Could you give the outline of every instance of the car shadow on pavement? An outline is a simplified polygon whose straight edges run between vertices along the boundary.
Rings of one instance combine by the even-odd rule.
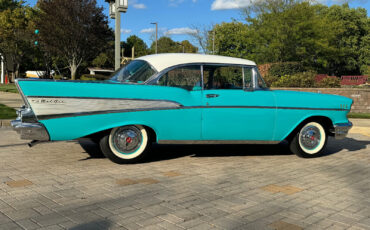
[[[151,151],[151,153],[143,163],[147,163],[159,161],[170,160],[180,158],[187,156],[196,157],[222,157],[245,156],[268,156],[291,155],[288,143],[284,142],[276,145],[244,145],[242,144],[236,145],[165,145],[153,144]],[[370,141],[363,141],[350,138],[346,138],[342,140],[337,140],[333,138],[330,138],[325,152],[322,157],[328,156],[339,152],[343,150],[354,151],[365,149],[370,143]],[[98,145],[91,141],[82,139],[82,140],[77,141],[89,156],[81,161],[92,159],[98,159],[105,158]]]
[[[286,144],[270,145],[245,145],[241,144],[237,145],[162,145],[154,144],[152,148],[152,154],[147,158],[146,163],[158,161],[169,160],[183,157],[187,156],[196,157],[223,157],[246,156],[262,156],[285,155],[289,155],[291,154]]]
[[[343,150],[346,150],[350,152],[366,149],[367,145],[369,145],[370,143],[370,141],[364,140],[358,140],[351,138],[346,138],[341,140],[337,140],[333,138],[331,138],[328,140],[328,144],[325,153],[321,156],[326,156],[334,154],[339,152]]]
[[[82,161],[92,159],[98,159],[105,158],[105,157],[102,152],[99,146],[95,143],[90,140],[80,139],[82,140],[78,140],[78,144],[82,147],[89,156],[87,158],[79,160]]]

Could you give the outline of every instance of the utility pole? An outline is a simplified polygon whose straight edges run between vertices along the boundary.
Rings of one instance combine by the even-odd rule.
[[[112,19],[115,19],[115,70],[116,70],[120,68],[121,60],[121,56],[120,52],[121,52],[120,46],[121,34],[121,12],[125,13],[127,11],[128,5],[128,0],[104,0],[109,3],[109,14]]]
[[[115,70],[119,69],[120,67],[121,60],[120,53],[120,45],[121,35],[120,37],[121,31],[121,15],[119,11],[116,7],[115,14]],[[119,6],[119,0],[115,0],[115,6]]]
[[[156,26],[156,44],[155,51],[157,55],[158,51],[158,22],[154,22],[150,24],[155,24]]]

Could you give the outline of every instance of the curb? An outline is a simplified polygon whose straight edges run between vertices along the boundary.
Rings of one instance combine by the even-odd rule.
[[[7,128],[5,129],[11,128],[11,123],[10,125],[11,120],[9,119],[10,120],[6,119],[8,120],[0,120],[0,128]]]

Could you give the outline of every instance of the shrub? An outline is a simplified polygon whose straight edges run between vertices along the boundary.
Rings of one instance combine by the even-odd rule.
[[[268,75],[276,76],[293,75],[302,72],[306,71],[305,70],[304,65],[299,62],[284,62],[282,63],[278,63],[272,64],[268,71],[269,74]]]
[[[279,77],[277,76],[267,75],[264,77],[263,78],[268,87],[270,87],[274,84],[273,83],[279,80]]]
[[[298,73],[294,75],[285,75],[281,77],[280,78],[279,80],[272,83],[272,87],[300,87],[305,88],[314,87],[315,85],[315,73],[310,71],[306,72]]]
[[[111,77],[103,75],[97,74],[93,75],[87,74],[85,74],[81,76],[79,80],[86,81],[91,81],[102,80],[106,80],[110,78]]]
[[[324,78],[320,81],[316,83],[316,86],[322,88],[340,88],[341,86],[341,82],[339,78],[335,77],[327,77],[325,78]]]

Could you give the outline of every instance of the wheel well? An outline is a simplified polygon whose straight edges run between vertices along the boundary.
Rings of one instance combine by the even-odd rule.
[[[313,116],[304,120],[289,134],[285,140],[289,141],[290,142],[300,129],[306,124],[313,121],[320,123],[324,128],[327,134],[330,135],[331,135],[330,129],[334,128],[333,127],[333,124],[330,118],[323,116]]]
[[[143,126],[147,131],[148,132],[149,140],[151,140],[151,142],[157,142],[157,136],[154,130],[151,128],[147,126]]]
[[[109,129],[105,130],[85,136],[85,138],[94,138],[99,139],[105,136],[105,135],[109,135],[112,129]],[[148,126],[143,125],[143,127],[147,130],[149,139],[153,142],[157,142],[157,136],[154,130]]]

